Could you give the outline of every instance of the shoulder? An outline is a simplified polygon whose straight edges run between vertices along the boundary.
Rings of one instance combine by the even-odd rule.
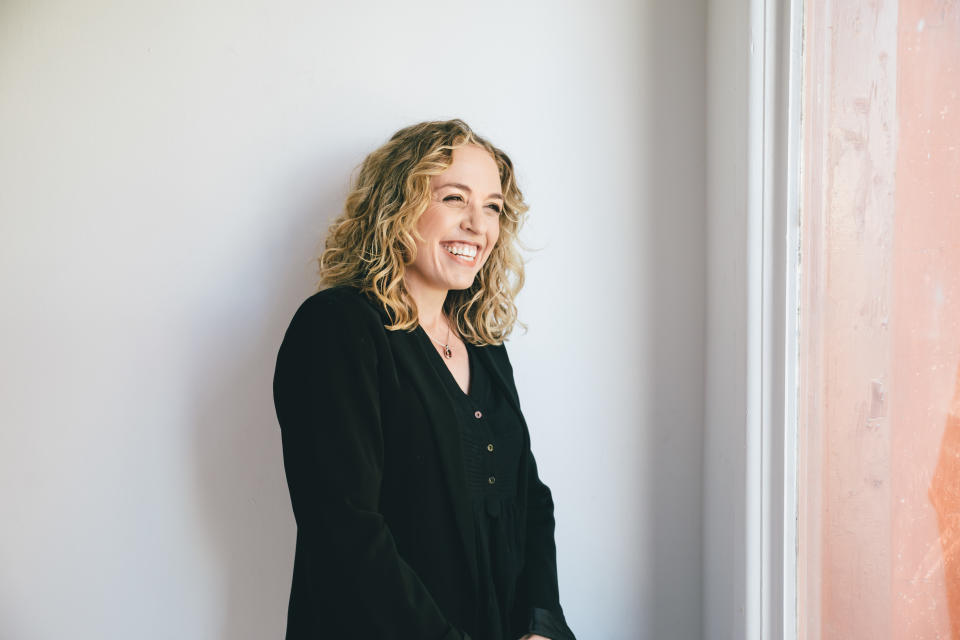
[[[314,339],[325,339],[336,340],[366,338],[385,333],[382,315],[372,301],[358,289],[343,284],[314,293],[301,303],[294,314],[286,333],[286,338],[309,335]]]
[[[344,285],[339,285],[315,293],[304,300],[294,314],[294,318],[301,317],[329,324],[352,325],[358,322],[364,324],[382,324],[380,314],[372,302],[358,289]]]
[[[486,358],[486,364],[492,367],[492,371],[502,384],[505,391],[514,407],[522,418],[519,395],[513,370],[508,354],[506,344],[488,344],[478,349]]]
[[[496,359],[504,363],[508,366],[510,365],[506,342],[503,342],[499,344],[489,344],[484,346],[483,348],[487,349],[490,354]]]

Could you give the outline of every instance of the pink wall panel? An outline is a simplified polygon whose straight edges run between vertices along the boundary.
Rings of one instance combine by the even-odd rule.
[[[902,1],[899,6],[897,95],[899,140],[897,154],[893,259],[895,272],[892,327],[895,395],[891,404],[892,417],[893,541],[893,587],[897,596],[893,604],[891,625],[896,638],[960,637],[960,612],[957,600],[958,570],[956,553],[959,479],[955,459],[945,461],[942,454],[958,450],[955,413],[951,413],[960,362],[960,99],[960,6],[956,3],[928,0],[921,2]]]
[[[809,639],[960,638],[960,355],[960,112],[960,6],[955,2],[855,2],[812,0],[806,7],[801,333],[801,451],[800,604],[801,636]]]

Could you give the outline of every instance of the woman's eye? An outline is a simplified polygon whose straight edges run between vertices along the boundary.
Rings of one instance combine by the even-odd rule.
[[[463,196],[459,194],[451,194],[442,198],[443,203],[444,202],[456,203],[458,205],[464,205],[466,202]],[[491,203],[486,206],[499,215],[504,211],[501,205],[497,203]]]

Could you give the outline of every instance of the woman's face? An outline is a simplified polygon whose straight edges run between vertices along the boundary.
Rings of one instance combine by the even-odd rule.
[[[412,289],[431,289],[444,292],[469,288],[494,247],[499,235],[500,217],[504,204],[497,165],[490,153],[474,144],[454,149],[451,164],[443,173],[430,177],[431,201],[416,225],[422,239],[417,241],[417,256],[414,262],[407,266],[405,277]]]

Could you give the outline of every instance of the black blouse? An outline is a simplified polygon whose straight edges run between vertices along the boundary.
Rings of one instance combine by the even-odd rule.
[[[444,383],[446,393],[456,410],[468,490],[471,496],[480,584],[478,609],[480,624],[478,640],[514,640],[526,633],[533,633],[555,640],[576,640],[561,612],[535,608],[525,612],[513,612],[517,581],[523,567],[523,536],[518,507],[518,474],[523,447],[523,428],[519,417],[492,379],[474,352],[475,347],[467,343],[470,378],[469,394],[464,393],[423,329],[418,326],[418,332],[434,355],[431,361]],[[510,618],[519,613],[523,618]]]
[[[298,307],[278,351],[273,390],[283,449],[284,466],[297,528],[296,547],[287,621],[287,639],[339,638],[345,640],[503,640],[509,617],[509,640],[515,640],[531,630],[551,639],[566,638],[557,582],[554,506],[550,488],[540,480],[505,344],[470,348],[476,379],[487,373],[493,398],[469,400],[478,407],[458,410],[448,368],[425,334],[419,331],[387,331],[387,312],[360,290],[338,285],[313,294]],[[468,485],[460,423],[478,411],[493,417],[498,395],[519,419],[522,443],[518,469],[494,469],[497,490],[516,475],[514,529],[523,531],[520,545],[504,524],[511,514],[500,499],[501,512],[496,521],[476,504]],[[493,444],[497,464],[503,451],[494,428],[492,440],[480,438],[480,445]],[[514,574],[521,567],[515,583],[501,576]],[[484,540],[477,541],[479,527],[484,527]],[[512,609],[503,603],[515,594]],[[497,568],[516,563],[508,572]]]

